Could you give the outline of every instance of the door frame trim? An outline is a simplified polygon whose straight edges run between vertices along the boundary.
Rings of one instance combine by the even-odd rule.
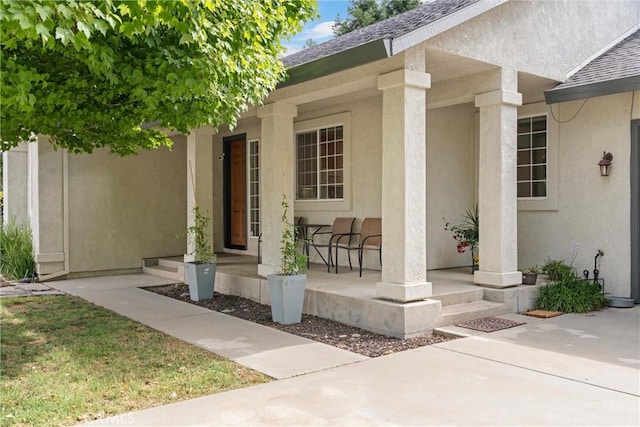
[[[230,183],[231,171],[231,142],[243,139],[246,151],[247,137],[247,133],[240,133],[223,138],[223,212],[224,248],[240,250],[247,250],[248,240],[247,236],[248,230],[245,234],[245,240],[244,245],[231,245],[231,187]],[[245,203],[244,222],[244,227],[247,228],[247,208]],[[246,200],[247,184],[245,181],[245,202]],[[246,176],[246,157],[245,160],[245,169],[244,173]]]

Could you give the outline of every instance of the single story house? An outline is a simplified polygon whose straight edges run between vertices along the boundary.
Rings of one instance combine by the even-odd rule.
[[[380,281],[376,286],[377,298],[408,306],[431,296],[428,270],[470,265],[469,254],[458,254],[450,232],[444,231],[444,218],[454,223],[477,204],[479,212],[479,268],[474,275],[475,284],[499,289],[521,283],[521,268],[555,258],[572,262],[577,271],[592,270],[597,250],[605,252],[597,266],[610,294],[640,299],[638,236],[640,89],[640,3],[636,0],[598,1],[435,0],[402,14],[283,58],[290,77],[258,105],[245,112],[234,129],[202,127],[187,135],[170,134],[175,146],[121,159],[99,150],[88,156],[53,150],[46,137],[4,153],[5,220],[12,215],[30,222],[33,229],[38,271],[41,278],[139,271],[142,258],[186,253],[186,240],[174,238],[190,223],[189,213],[196,202],[214,216],[211,229],[216,251],[256,255],[261,240],[259,274],[264,276],[278,269],[281,199],[284,193],[295,213],[313,223],[331,223],[335,217],[381,217],[384,246]],[[598,165],[605,151],[614,155],[608,176],[602,176]],[[376,252],[365,257],[365,268],[380,269]]]

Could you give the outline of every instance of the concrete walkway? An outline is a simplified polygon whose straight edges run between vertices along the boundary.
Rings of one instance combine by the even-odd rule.
[[[161,279],[139,275],[52,282],[54,287],[81,297],[282,380],[95,421],[92,425],[180,426],[255,425],[512,425],[640,426],[640,306],[629,309],[608,309],[592,314],[571,314],[545,320],[514,315],[528,324],[490,334],[469,332],[469,337],[378,358],[370,359],[174,300],[134,288],[161,283]]]
[[[50,286],[70,294],[75,295],[172,336],[176,337],[278,379],[286,378],[357,362],[369,359],[363,356],[264,326],[140,289],[138,287],[157,286],[176,282],[144,274],[112,276],[49,282]]]

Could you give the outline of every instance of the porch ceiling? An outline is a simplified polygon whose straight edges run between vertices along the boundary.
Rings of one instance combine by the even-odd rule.
[[[440,84],[500,69],[497,65],[487,63],[432,49],[426,49],[426,72],[431,73],[432,88],[436,89]],[[327,108],[337,104],[346,103],[377,96],[382,96],[377,87],[377,79],[371,75],[371,71],[367,70],[368,66],[362,66],[359,74],[366,84],[361,84],[353,91],[298,104],[299,114],[303,114],[315,110]],[[519,82],[519,91],[523,96],[523,100],[525,104],[544,101],[544,91],[558,83],[552,80],[520,72],[518,76]],[[334,80],[340,81],[340,77],[336,74],[321,78],[326,80],[326,87],[332,87]],[[475,93],[468,93],[468,102],[472,102]],[[379,71],[382,67],[375,67],[374,72]],[[427,91],[427,103],[429,103],[429,95]]]

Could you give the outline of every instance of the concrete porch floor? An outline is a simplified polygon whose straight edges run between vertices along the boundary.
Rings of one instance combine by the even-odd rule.
[[[428,300],[404,304],[378,299],[375,284],[381,280],[381,271],[364,269],[361,278],[355,265],[354,270],[341,266],[336,275],[333,269],[329,273],[324,264],[311,264],[308,272],[303,312],[380,333],[403,338],[430,333],[437,328],[477,318],[525,311],[531,307],[537,291],[536,286],[521,286],[498,290],[474,285],[470,267],[427,271],[427,280],[432,283],[433,294]],[[215,290],[221,293],[236,295],[270,305],[267,280],[258,275],[258,257],[222,253],[218,253]],[[182,256],[159,259],[160,272],[169,268],[182,271]],[[150,268],[144,271],[153,274]]]

